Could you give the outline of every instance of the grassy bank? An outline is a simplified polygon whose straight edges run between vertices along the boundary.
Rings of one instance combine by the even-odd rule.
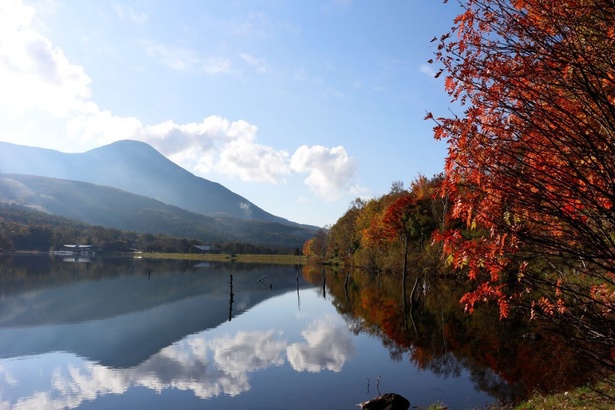
[[[231,256],[227,254],[208,254],[186,253],[143,253],[138,255],[144,258],[167,259],[204,261],[215,262],[233,262],[256,263],[279,264],[287,264],[291,265],[298,264],[303,264],[307,262],[307,258],[302,256],[292,255],[278,255],[256,254],[239,254]]]
[[[615,385],[604,383],[600,383],[593,387],[580,387],[571,391],[552,395],[537,395],[514,408],[516,410],[535,410],[560,409],[579,410],[583,409],[602,410],[611,410],[615,409]]]
[[[615,409],[615,386],[605,383],[600,383],[591,387],[585,386],[563,393],[549,395],[537,394],[526,401],[515,406],[504,406],[495,404],[482,408],[472,410],[553,410],[557,409],[576,410],[611,410]],[[442,403],[434,403],[424,410],[447,410],[448,406]]]

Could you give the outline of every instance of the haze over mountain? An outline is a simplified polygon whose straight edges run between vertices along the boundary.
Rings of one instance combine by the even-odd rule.
[[[297,226],[298,224],[268,213],[245,198],[212,181],[196,176],[172,162],[146,143],[129,140],[123,140],[82,153],[64,153],[53,150],[0,142],[0,173],[24,174],[87,182],[116,188],[132,193],[146,196],[183,209],[213,217],[227,217],[266,222],[274,222]]]

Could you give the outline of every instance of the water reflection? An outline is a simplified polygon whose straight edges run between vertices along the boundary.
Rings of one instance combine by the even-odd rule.
[[[216,269],[208,269],[205,275],[178,265],[171,269],[166,264],[142,266],[137,271],[142,274],[126,274],[126,265],[112,265],[108,270],[101,263],[98,274],[94,268],[89,272],[89,277],[71,276],[68,279],[62,276],[59,284],[44,276],[39,280],[23,280],[19,277],[7,277],[0,284],[0,357],[31,355],[53,351],[69,351],[90,360],[116,367],[132,367],[158,351],[189,334],[216,327],[228,319],[229,295],[228,294],[229,266],[221,265]],[[271,297],[285,293],[296,287],[294,275],[288,275],[288,268],[262,267],[256,270],[242,270],[241,267],[234,267],[234,284],[237,294],[234,296],[233,315],[240,315],[255,305]],[[254,277],[263,271],[276,284],[275,289],[263,289]],[[105,329],[104,334],[98,334],[101,328]],[[116,275],[112,266],[118,266]],[[150,279],[144,277],[146,270]]]
[[[465,291],[466,283],[422,274],[408,282],[422,283],[421,291],[416,293],[412,306],[408,307],[400,293],[401,278],[393,276],[368,274],[364,272],[324,272],[318,267],[305,267],[304,276],[315,285],[325,283],[337,309],[346,319],[356,333],[364,333],[378,336],[387,348],[392,359],[402,361],[407,360],[419,369],[428,370],[443,378],[456,378],[468,371],[475,387],[505,402],[518,402],[534,392],[559,392],[587,383],[595,376],[595,367],[545,324],[536,322],[528,323],[523,315],[512,315],[508,320],[499,320],[497,311],[484,307],[471,316],[464,313],[458,302]],[[539,338],[526,336],[540,334]],[[411,289],[407,289],[409,301]]]
[[[355,351],[344,324],[331,316],[313,321],[302,333],[306,343],[288,343],[283,332],[274,330],[249,332],[241,331],[231,335],[210,338],[207,331],[189,336],[161,350],[136,366],[128,368],[113,368],[66,353],[53,353],[18,358],[18,360],[4,361],[0,366],[0,379],[2,383],[0,409],[40,408],[76,408],[84,402],[109,394],[122,394],[135,387],[143,387],[159,393],[169,389],[189,391],[202,400],[222,395],[236,396],[251,389],[249,374],[272,367],[281,366],[288,361],[296,371],[318,372],[324,370],[339,372],[348,356]],[[38,369],[39,373],[34,384],[28,369]]]
[[[354,354],[355,350],[348,335],[348,329],[333,325],[331,318],[323,318],[316,321],[301,333],[306,342],[290,344],[287,349],[288,359],[293,369],[297,371],[319,372],[326,369],[335,372],[339,372],[348,358]]]
[[[355,408],[355,404],[373,397],[364,382],[376,379],[378,389],[402,393],[422,408],[438,400],[448,403],[451,409],[477,406],[512,396],[510,387],[522,384],[501,369],[511,363],[486,363],[481,356],[482,349],[495,359],[494,350],[510,348],[491,321],[475,322],[457,312],[456,300],[428,295],[456,291],[455,286],[430,283],[417,308],[404,314],[398,284],[388,279],[353,274],[304,269],[301,273],[294,267],[211,263],[203,266],[188,262],[93,258],[88,264],[65,263],[45,256],[36,258],[16,256],[0,259],[0,408],[67,408],[88,407],[94,401],[97,408],[139,407],[144,408],[195,407],[228,408],[323,408]],[[486,343],[484,335],[496,336]]]

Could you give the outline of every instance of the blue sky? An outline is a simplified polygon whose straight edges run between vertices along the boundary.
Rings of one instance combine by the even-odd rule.
[[[0,5],[0,140],[68,152],[81,152],[122,139],[146,141],[176,163],[199,176],[220,183],[269,212],[294,221],[322,226],[335,223],[355,197],[376,197],[388,192],[393,181],[408,183],[421,174],[429,176],[442,171],[446,146],[433,140],[432,123],[423,120],[426,111],[447,115],[449,98],[428,62],[437,46],[429,40],[448,31],[459,6],[435,0],[219,0],[115,0],[1,0]]]

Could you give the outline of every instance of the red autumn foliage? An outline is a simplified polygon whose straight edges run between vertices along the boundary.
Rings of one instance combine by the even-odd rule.
[[[448,142],[444,187],[453,202],[452,216],[464,221],[466,230],[452,229],[438,234],[449,260],[455,267],[466,270],[475,287],[461,299],[469,311],[480,301],[494,301],[499,304],[501,317],[507,317],[511,304],[518,303],[538,289],[541,295],[531,304],[531,312],[574,323],[583,334],[611,347],[615,340],[615,161],[615,6],[611,0],[466,0],[460,2],[463,8],[450,35],[441,37],[435,60],[442,65],[446,77],[444,85],[453,102],[463,108],[463,114],[435,118],[435,138]]]

